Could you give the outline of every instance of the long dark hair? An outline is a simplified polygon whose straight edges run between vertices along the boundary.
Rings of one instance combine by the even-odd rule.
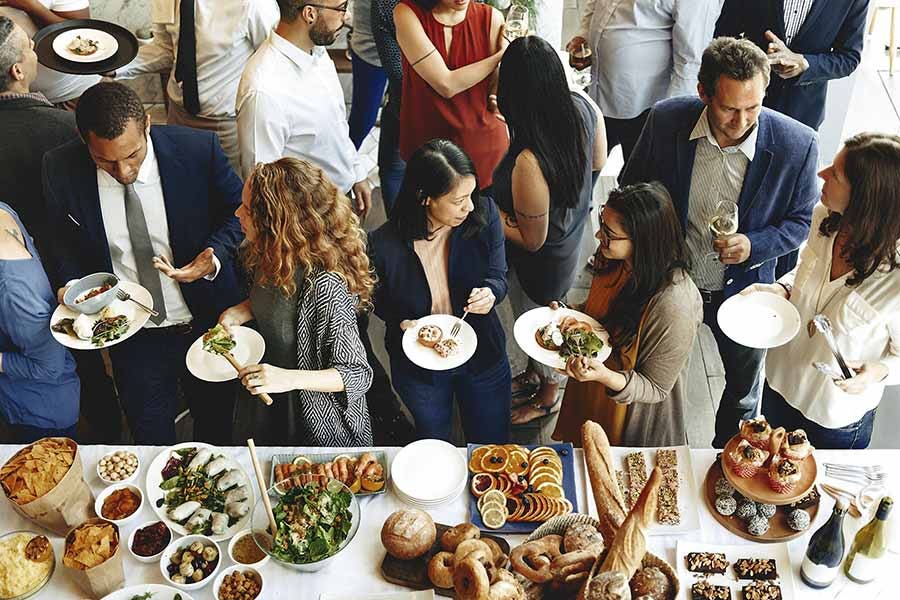
[[[576,206],[585,176],[585,167],[588,157],[585,148],[586,133],[585,124],[574,103],[559,56],[549,43],[537,36],[527,36],[514,40],[507,49],[500,66],[497,100],[499,108],[506,120],[511,138],[509,154],[517,154],[526,147],[534,153],[549,187],[553,202],[562,207],[569,208]]]
[[[473,210],[461,225],[464,237],[471,237],[477,234],[487,223],[486,209],[479,195],[478,177],[473,162],[465,152],[453,142],[443,139],[435,139],[428,142],[414,152],[407,164],[404,179],[391,214],[391,221],[403,239],[409,241],[427,239],[429,235],[425,199],[439,197],[449,192],[461,177],[471,176],[475,178],[476,185],[472,194]]]
[[[616,345],[627,345],[634,339],[645,307],[655,295],[674,281],[674,274],[679,270],[688,270],[687,252],[681,225],[670,196],[664,185],[658,182],[633,184],[613,190],[610,194],[605,206],[617,212],[621,217],[624,233],[632,240],[633,248],[631,279],[612,304],[609,313],[615,320],[613,331]]]
[[[846,139],[844,172],[850,185],[850,201],[844,213],[830,212],[820,225],[819,233],[825,237],[834,234],[845,224],[849,229],[849,241],[841,253],[855,270],[845,285],[852,287],[857,286],[878,269],[889,271],[899,267],[897,244],[900,239],[900,136],[885,133],[865,132]]]

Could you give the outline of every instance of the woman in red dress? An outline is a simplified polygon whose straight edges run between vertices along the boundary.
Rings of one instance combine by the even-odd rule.
[[[400,154],[407,161],[415,150],[431,139],[440,138],[450,139],[464,149],[474,162],[480,183],[485,189],[491,185],[494,169],[506,152],[509,140],[505,124],[498,117],[495,92],[498,66],[507,43],[503,35],[503,18],[500,12],[488,5],[466,0],[401,0],[394,10],[397,38],[403,57],[403,76],[400,121]]]

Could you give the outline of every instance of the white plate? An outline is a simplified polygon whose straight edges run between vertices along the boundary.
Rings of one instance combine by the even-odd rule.
[[[118,42],[113,36],[106,32],[96,29],[83,28],[67,30],[61,33],[53,40],[52,48],[57,55],[69,61],[87,63],[99,62],[112,56],[118,51]],[[83,56],[69,50],[68,46],[76,36],[97,41],[100,47],[94,54]]]
[[[562,317],[570,316],[589,323],[605,344],[596,358],[602,362],[610,356],[612,350],[609,341],[609,335],[598,321],[586,314],[569,308],[561,308],[554,310],[547,307],[538,307],[523,314],[517,319],[514,325],[514,337],[520,348],[531,358],[547,366],[561,369],[565,368],[566,361],[558,352],[545,349],[538,344],[535,338],[535,334],[538,329],[553,321],[559,321]]]
[[[161,472],[175,450],[192,447],[212,450],[214,454],[224,455],[231,462],[231,467],[237,469],[244,477],[253,495],[252,504],[256,502],[255,490],[255,482],[248,477],[246,471],[228,454],[214,446],[200,442],[184,442],[164,449],[153,459],[148,468],[145,481],[146,499],[154,512],[170,529],[173,533],[183,536],[192,534],[186,528],[168,517],[166,505],[157,507],[157,501],[165,497],[165,492],[159,487],[163,480]],[[251,510],[243,517],[237,521],[222,534],[206,536],[216,542],[227,540],[239,532],[250,527],[250,520],[254,510],[251,504]]]
[[[427,439],[414,442],[401,449],[394,458],[391,465],[392,479],[396,488],[413,501],[426,503],[446,500],[453,495],[467,479],[468,473],[465,459],[458,449],[445,441],[433,439]]]
[[[52,336],[62,345],[77,350],[97,350],[110,347],[120,343],[135,335],[142,328],[149,318],[150,314],[131,301],[121,301],[115,298],[108,307],[117,315],[125,315],[130,321],[129,329],[123,336],[116,340],[108,342],[101,346],[96,346],[89,340],[85,340],[63,333],[51,331]],[[120,289],[126,292],[136,300],[151,308],[154,306],[151,293],[139,284],[130,281],[120,280]],[[64,305],[59,305],[51,316],[50,326],[65,318],[76,318],[81,314]]]
[[[679,540],[676,549],[676,569],[681,585],[679,600],[691,600],[691,585],[702,578],[708,577],[711,584],[722,586],[728,586],[731,590],[731,599],[743,598],[742,589],[744,585],[749,584],[750,580],[738,580],[733,569],[734,562],[743,558],[775,559],[778,578],[772,582],[780,586],[783,600],[793,600],[797,597],[794,588],[794,567],[791,563],[787,543],[736,545],[718,545]],[[724,553],[730,564],[724,575],[713,574],[708,576],[694,573],[687,570],[685,556],[692,552],[707,552]]]
[[[101,600],[132,600],[133,597],[140,596],[149,592],[152,593],[151,600],[173,600],[178,593],[182,600],[193,600],[193,597],[187,593],[170,586],[158,584],[148,584],[135,585],[117,590],[103,597]]]
[[[765,349],[780,346],[791,340],[799,332],[801,325],[799,313],[792,303],[781,296],[770,292],[755,292],[747,295],[734,295],[721,304],[717,316],[717,321],[723,333],[735,342],[751,348]]]
[[[417,320],[416,326],[409,329],[403,334],[402,345],[405,354],[413,363],[422,368],[435,371],[449,370],[460,366],[466,362],[474,355],[477,345],[477,337],[474,330],[467,322],[463,321],[460,332],[457,338],[459,345],[459,353],[442,359],[433,349],[419,344],[417,340],[417,332],[423,325],[435,325],[441,328],[445,337],[449,337],[454,324],[458,322],[459,318],[453,315],[433,314]]]
[[[185,361],[190,372],[199,379],[206,381],[217,382],[232,380],[237,377],[237,373],[225,357],[203,350],[203,336],[201,335],[190,347],[186,355]],[[245,365],[257,363],[262,359],[265,351],[265,343],[263,337],[256,331],[247,327],[239,326],[230,329],[237,343],[231,353],[241,365]]]

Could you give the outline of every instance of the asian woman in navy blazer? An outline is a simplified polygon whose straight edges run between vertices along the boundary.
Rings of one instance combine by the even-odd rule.
[[[386,346],[391,360],[392,383],[416,421],[417,436],[450,440],[454,397],[459,404],[464,432],[469,443],[505,443],[510,436],[510,396],[511,374],[506,349],[506,338],[494,306],[507,294],[504,236],[498,212],[491,200],[479,198],[477,177],[471,159],[457,146],[448,140],[432,140],[413,153],[390,220],[370,236],[370,252],[379,280],[375,293],[375,313],[386,322]],[[413,364],[404,353],[401,342],[404,331],[414,326],[417,319],[440,312],[462,316],[464,309],[470,311],[466,321],[475,331],[478,341],[474,356],[461,366],[447,371],[428,371]]]

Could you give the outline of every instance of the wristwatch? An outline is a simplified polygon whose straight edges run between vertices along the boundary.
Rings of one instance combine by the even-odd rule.
[[[793,286],[790,284],[779,281],[774,282],[782,287],[783,287],[787,294],[787,298],[790,299],[792,292]]]

